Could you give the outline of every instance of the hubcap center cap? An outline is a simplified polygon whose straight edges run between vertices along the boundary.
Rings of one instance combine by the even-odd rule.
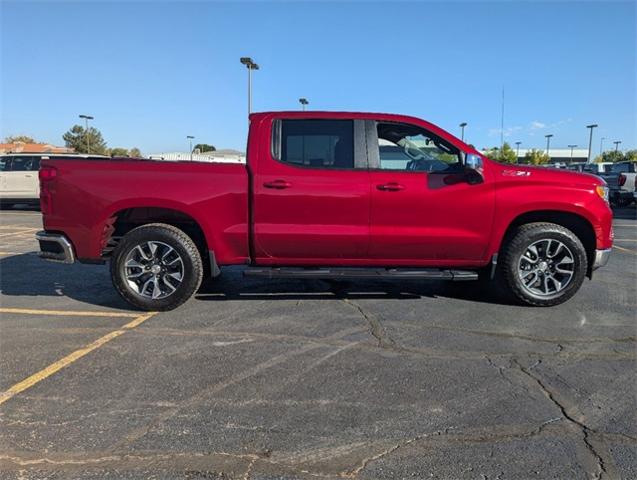
[[[541,261],[538,266],[539,270],[543,272],[546,272],[548,269],[548,263],[545,261]]]
[[[159,265],[153,265],[150,270],[154,274],[158,274],[161,270],[161,266]]]

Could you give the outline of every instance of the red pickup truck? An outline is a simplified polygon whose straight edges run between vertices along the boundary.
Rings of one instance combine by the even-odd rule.
[[[42,161],[40,176],[44,231],[38,233],[42,258],[65,262],[102,263],[109,260],[113,283],[120,295],[134,306],[150,310],[170,310],[180,305],[196,292],[204,277],[215,277],[225,265],[246,265],[245,274],[275,278],[370,278],[470,280],[498,278],[521,302],[538,306],[556,305],[572,297],[592,271],[608,262],[613,237],[607,185],[597,176],[566,171],[495,163],[455,137],[428,122],[408,116],[371,113],[317,112],[271,112],[251,114],[246,164],[171,162],[136,159],[53,159]]]

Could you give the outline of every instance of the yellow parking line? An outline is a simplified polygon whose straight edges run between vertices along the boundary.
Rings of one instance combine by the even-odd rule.
[[[80,316],[84,317],[88,316],[97,317],[119,317],[136,318],[140,315],[135,313],[113,312],[109,312],[99,311],[95,312],[91,311],[75,311],[53,310],[28,309],[16,308],[0,308],[0,313],[8,313],[25,314],[38,315],[61,316]]]
[[[637,255],[637,251],[632,250],[622,247],[615,245],[613,245],[613,248],[615,248],[621,251],[629,253],[636,255]]]
[[[37,231],[39,229],[35,228],[32,228],[28,229],[16,232],[4,233],[0,234],[0,237],[3,237],[21,235],[30,234]]]
[[[155,312],[145,314],[141,315],[119,329],[109,333],[101,337],[95,341],[80,349],[75,351],[11,387],[0,395],[0,405],[7,401],[16,395],[31,387],[91,352],[117,337],[138,326],[142,323],[157,313]]]

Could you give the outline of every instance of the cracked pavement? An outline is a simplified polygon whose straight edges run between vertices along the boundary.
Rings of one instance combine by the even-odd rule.
[[[239,268],[226,269],[219,280],[204,286],[195,298],[176,311],[159,314],[0,405],[0,479],[124,478],[183,479],[437,478],[442,479],[637,479],[636,344],[637,253],[633,244],[624,244],[569,303],[553,308],[530,308],[504,303],[486,294],[479,285],[405,281],[323,282],[243,279]],[[1,307],[131,313],[111,288],[107,267],[49,264],[34,257],[35,241],[17,235],[8,255],[0,256]],[[129,322],[131,318],[0,314],[0,383],[2,391],[60,358]],[[637,238],[635,208],[624,210],[614,225],[617,238]],[[38,212],[0,212],[1,223],[37,228]]]

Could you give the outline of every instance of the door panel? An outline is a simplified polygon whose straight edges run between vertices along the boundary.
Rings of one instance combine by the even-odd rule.
[[[413,260],[414,265],[429,263],[429,261],[478,261],[482,259],[489,241],[493,218],[494,202],[493,184],[489,181],[472,186],[464,182],[449,185],[444,182],[450,176],[442,173],[373,171],[369,173],[372,185],[370,231],[370,257],[377,259],[400,260]],[[378,189],[386,185],[400,185],[400,189]]]
[[[39,158],[28,156],[16,156],[12,158],[9,171],[4,172],[6,186],[5,189],[5,197],[16,198],[34,199],[39,197],[39,181],[38,176]]]
[[[458,147],[417,125],[394,123],[368,122],[366,128],[369,147],[371,194],[370,229],[370,258],[387,264],[436,265],[471,265],[483,263],[491,232],[494,213],[494,187],[488,171],[482,171],[482,183],[468,184],[462,154]]]
[[[367,257],[369,238],[369,208],[370,198],[369,175],[366,169],[355,169],[361,162],[365,163],[364,126],[360,122],[340,121],[339,125],[324,123],[331,120],[281,120],[279,136],[279,160],[269,151],[260,158],[253,182],[254,204],[253,218],[255,257],[259,263],[313,264],[324,263],[347,263],[347,259],[363,259]],[[293,124],[285,122],[306,122]]]

